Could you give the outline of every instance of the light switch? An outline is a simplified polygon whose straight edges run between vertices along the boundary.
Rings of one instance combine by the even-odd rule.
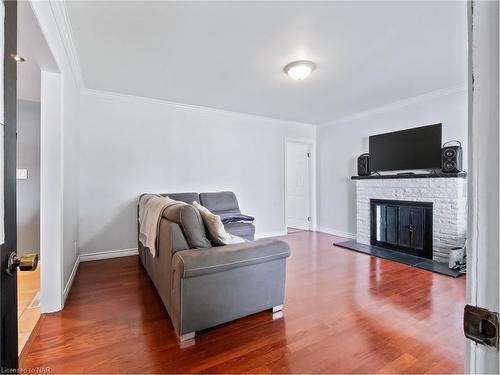
[[[16,169],[16,178],[17,180],[26,179],[28,178],[28,173],[27,169]]]

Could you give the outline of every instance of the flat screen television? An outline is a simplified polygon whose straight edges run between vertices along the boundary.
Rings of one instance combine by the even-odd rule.
[[[376,135],[369,137],[369,166],[371,171],[425,170],[440,169],[441,165],[442,129],[442,124],[434,124],[400,131]]]

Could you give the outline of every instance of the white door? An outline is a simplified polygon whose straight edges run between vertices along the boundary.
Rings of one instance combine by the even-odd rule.
[[[470,50],[472,54],[469,58],[474,79],[473,90],[469,92],[469,109],[472,109],[469,118],[469,169],[468,177],[469,187],[468,196],[469,208],[468,213],[469,219],[467,253],[467,303],[494,312],[499,312],[499,297],[500,287],[499,274],[500,222],[499,181],[500,177],[499,156],[500,141],[499,126],[499,16],[500,11],[498,1],[473,1],[474,10],[469,9],[469,43],[472,43]],[[499,373],[500,366],[498,349],[467,340],[466,362],[465,373]]]
[[[287,142],[286,168],[287,184],[287,204],[286,208],[287,216],[287,228],[310,230],[310,174],[309,167],[310,154],[309,145],[305,143],[293,142]]]

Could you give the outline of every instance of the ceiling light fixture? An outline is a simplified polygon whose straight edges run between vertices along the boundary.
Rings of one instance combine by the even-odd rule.
[[[25,60],[24,58],[15,54],[11,54],[11,57],[17,62],[24,62]]]
[[[299,61],[295,61],[288,64],[284,67],[285,73],[289,75],[292,79],[297,80],[303,80],[309,76],[312,71],[317,67],[313,62],[304,60]]]

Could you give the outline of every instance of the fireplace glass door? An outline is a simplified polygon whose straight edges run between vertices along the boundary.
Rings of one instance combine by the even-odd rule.
[[[371,241],[372,245],[376,245],[422,257],[432,259],[432,203],[428,202],[393,201],[387,200],[371,200]]]

